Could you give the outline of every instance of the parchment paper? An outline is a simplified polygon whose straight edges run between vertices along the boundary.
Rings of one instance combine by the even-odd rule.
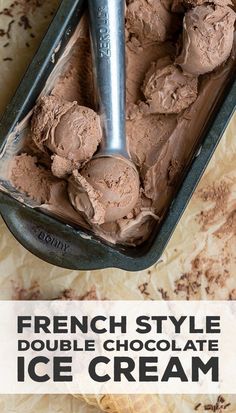
[[[70,271],[57,268],[45,263],[28,252],[15,240],[6,227],[0,219],[0,299],[44,299],[57,298],[68,288],[67,294],[79,299],[176,299],[236,299],[236,142],[235,138],[236,124],[236,114],[232,120],[202,180],[160,261],[150,269],[136,273],[130,273],[120,270],[109,269],[101,271],[87,272]],[[7,40],[0,37],[0,111],[5,107],[33,53],[50,19],[46,10],[55,8],[57,0],[42,2],[43,7],[32,12],[30,20],[33,30],[24,30],[17,24],[12,26],[10,45],[4,49]],[[83,402],[70,396],[50,396],[0,396],[0,413],[60,413],[87,413],[98,412],[98,409],[90,407]],[[157,412],[182,413],[212,411],[217,402],[217,396],[167,396],[157,397]],[[217,413],[236,411],[236,397],[224,395],[222,403],[218,403]],[[0,0],[0,11],[12,2],[7,0]],[[0,16],[0,27],[6,23],[6,16]],[[14,61],[2,61],[6,56],[14,56]],[[26,46],[26,42],[30,42],[30,47]],[[29,35],[33,32],[35,37]],[[209,409],[209,404],[214,407]]]

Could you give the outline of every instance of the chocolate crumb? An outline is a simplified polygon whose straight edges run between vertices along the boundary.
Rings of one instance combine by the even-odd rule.
[[[183,294],[185,295],[187,300],[188,300],[192,297],[196,296],[201,286],[201,282],[198,279],[200,275],[200,272],[189,272],[191,273],[186,273],[181,275],[179,279],[175,281],[175,288],[174,292],[178,295],[181,293],[185,293]]]
[[[3,58],[3,61],[12,61],[14,60],[10,57],[5,57],[7,58]]]
[[[236,300],[236,289],[235,289],[231,290],[231,292],[229,294],[229,300]]]
[[[11,12],[10,8],[4,8],[0,13],[0,15],[4,15],[9,17],[13,17]]]
[[[230,240],[219,246],[219,251],[211,256],[208,251],[208,246],[204,247],[191,261],[189,271],[179,276],[175,281],[175,288],[174,293],[182,298],[187,300],[192,299],[196,299],[201,297],[201,292],[205,289],[206,294],[212,298],[216,295],[218,291],[227,288],[228,281],[231,276],[231,267],[232,261]],[[236,291],[233,290],[227,293],[227,298],[231,299],[236,299]]]
[[[149,283],[147,282],[144,283],[138,286],[138,288],[141,293],[142,294],[146,296],[150,296],[150,294],[147,290]]]
[[[80,295],[80,300],[98,300],[97,291],[96,293],[96,288],[94,285],[88,292],[81,296]]]
[[[166,292],[163,288],[159,288],[161,289],[158,289],[158,291],[161,295],[163,300],[170,300],[170,298],[167,291]]]
[[[63,291],[61,295],[58,295],[60,296],[55,299],[60,300],[72,300],[70,301],[77,300],[82,301],[89,300],[94,301],[92,300],[97,300],[99,299],[96,291],[96,287],[94,285],[93,287],[83,295],[79,295],[74,289],[67,289]]]
[[[10,6],[3,8],[0,12],[0,16],[5,16],[8,18],[13,18],[9,23],[8,28],[5,30],[4,28],[0,28],[0,37],[5,37],[8,39],[12,38],[10,34],[12,25],[15,23],[17,24],[25,30],[33,29],[29,20],[29,15],[33,14],[37,9],[43,6],[44,2],[40,0],[18,0],[20,1],[15,1],[10,4]],[[36,37],[34,33],[32,33],[29,35],[33,38]],[[54,15],[55,11],[53,9],[50,15]],[[16,15],[17,19],[15,21],[14,18]],[[45,15],[45,19],[46,18],[50,17]],[[3,46],[6,47],[8,46]]]
[[[16,20],[11,20],[8,25],[8,27],[6,33],[7,38],[10,39],[10,34],[11,28],[13,24],[15,21]]]
[[[63,291],[61,295],[58,295],[60,296],[55,299],[57,300],[78,300],[79,298],[79,297],[76,292],[75,290],[71,289],[67,289]]]
[[[26,288],[19,285],[13,281],[12,282],[13,292],[12,299],[17,301],[20,300],[38,300],[41,298],[41,294],[39,285],[37,281],[33,282],[32,283],[30,287]]]
[[[32,29],[32,27],[27,16],[26,15],[22,15],[20,18],[20,22],[23,27],[25,30]]]
[[[222,182],[212,184],[207,187],[200,190],[197,193],[200,198],[203,202],[210,202],[214,205],[210,207],[203,210],[198,214],[197,219],[200,225],[202,230],[207,230],[215,221],[219,216],[224,216],[227,212],[227,202],[230,195],[230,185],[224,181],[220,181]]]
[[[10,43],[8,42],[3,45],[4,48],[8,47]]]
[[[231,212],[230,212],[222,226],[219,228],[214,232],[214,236],[215,236],[220,239],[224,236],[227,235],[231,235],[231,234],[235,236],[236,234],[236,209],[235,209]]]
[[[219,395],[215,404],[211,403],[208,403],[204,405],[201,403],[196,404],[194,408],[195,411],[203,412],[207,412],[222,413],[232,404],[230,403],[226,403],[226,402],[225,398],[221,395]]]

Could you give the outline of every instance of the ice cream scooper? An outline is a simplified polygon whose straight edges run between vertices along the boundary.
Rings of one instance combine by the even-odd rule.
[[[98,156],[123,156],[129,160],[126,148],[125,113],[125,42],[124,19],[124,0],[89,0],[90,26],[93,54],[93,58],[96,92],[103,130],[103,142]]]
[[[93,159],[85,166],[86,170],[86,178],[89,182],[103,197],[104,204],[106,205],[107,211],[105,222],[114,221],[127,215],[134,207],[138,200],[140,183],[138,173],[128,154],[126,144],[125,111],[125,92],[126,88],[125,75],[125,0],[88,0],[90,19],[91,36],[95,74],[95,84],[97,91],[97,97],[103,132],[103,140],[100,149]],[[83,176],[83,169],[81,173]]]

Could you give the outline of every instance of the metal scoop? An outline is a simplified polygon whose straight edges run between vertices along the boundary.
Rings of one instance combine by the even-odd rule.
[[[91,34],[95,74],[95,84],[97,91],[97,97],[103,132],[103,141],[97,154],[86,164],[81,173],[93,188],[98,191],[101,202],[101,210],[106,210],[102,219],[104,223],[116,221],[128,215],[136,205],[139,197],[140,183],[139,176],[136,167],[130,159],[128,154],[126,142],[125,114],[125,92],[126,88],[125,75],[125,5],[124,0],[88,0],[89,5]]]
[[[125,92],[126,88],[125,63],[125,0],[88,0],[90,17],[90,25],[93,54],[95,73],[95,84],[99,109],[103,131],[103,141],[100,149],[96,157],[107,156],[118,156],[130,160],[127,150],[126,139],[125,116]]]

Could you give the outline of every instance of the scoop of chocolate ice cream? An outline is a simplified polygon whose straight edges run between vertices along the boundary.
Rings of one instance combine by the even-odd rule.
[[[138,201],[140,184],[138,174],[132,165],[127,161],[116,158],[108,157],[94,159],[85,165],[85,166],[80,172],[74,171],[69,181],[68,193],[72,204],[76,210],[84,214],[89,222],[95,224],[102,224],[108,222],[112,222],[124,217],[132,210]]]
[[[9,178],[13,186],[24,193],[32,199],[37,202],[41,204],[48,203],[51,197],[52,192],[57,187],[66,188],[66,182],[58,179],[53,176],[51,172],[38,164],[38,160],[36,156],[31,156],[24,153],[14,157],[10,164],[10,174]]]
[[[186,13],[184,20],[183,43],[182,51],[176,62],[181,65],[182,69],[187,72],[196,75],[204,74],[212,71],[226,61],[230,55],[233,46],[234,32],[235,12],[228,6],[223,7],[218,5],[208,4],[203,4],[192,9]]]
[[[147,73],[143,85],[143,92],[149,107],[150,113],[157,113],[164,114],[179,113],[191,105],[197,98],[198,77],[184,73],[180,68],[170,63],[164,58],[152,64],[150,69]]]
[[[167,39],[173,31],[174,25],[176,25],[176,21],[174,24],[174,16],[170,12],[170,0],[134,0],[128,4],[126,15],[126,27],[130,33],[134,34],[138,39],[141,43],[151,41],[163,42],[167,40]]]
[[[102,133],[101,129],[99,116],[92,110],[86,107],[78,106],[76,102],[71,103],[52,96],[48,96],[40,99],[35,109],[31,125],[32,133],[32,137],[37,146],[42,150],[49,149],[53,154],[53,158],[52,171],[55,176],[62,177],[70,173],[92,157],[96,151],[102,137]]]

